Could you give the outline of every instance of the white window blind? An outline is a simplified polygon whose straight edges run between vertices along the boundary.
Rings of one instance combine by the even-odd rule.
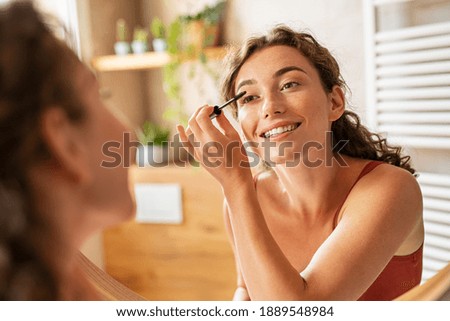
[[[450,242],[449,238],[450,234],[450,175],[446,175],[429,173],[421,173],[418,179],[423,195],[424,215],[425,235],[424,250],[423,273],[423,282],[431,277],[438,271],[447,265],[450,260]]]
[[[407,6],[415,1],[399,0],[365,0],[364,8],[366,52],[367,119],[370,127],[373,131],[381,133],[390,141],[414,149],[420,149],[422,153],[438,151],[450,152],[450,11],[447,18],[438,22],[429,21],[425,24],[416,23],[410,26],[399,16],[397,26],[392,11],[397,10],[398,14],[408,15]],[[426,172],[420,173],[418,180],[423,192],[425,231],[423,282],[450,262],[450,165],[446,174]],[[390,15],[391,22],[394,26],[383,30],[380,25],[382,13]]]
[[[366,18],[371,20],[371,26],[367,28],[366,38],[369,57],[367,61],[368,83],[370,87],[368,103],[369,112],[368,117],[371,127],[379,132],[385,133],[387,137],[404,145],[421,148],[427,148],[450,149],[450,21],[432,24],[422,25],[379,32],[376,31],[374,12],[374,4],[369,0],[365,2],[367,7]]]

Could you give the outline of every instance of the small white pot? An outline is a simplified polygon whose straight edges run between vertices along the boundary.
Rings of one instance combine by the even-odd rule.
[[[130,46],[128,42],[123,41],[119,41],[114,44],[114,50],[116,55],[126,55],[130,53]]]
[[[152,43],[153,47],[153,50],[156,52],[162,52],[166,51],[167,47],[167,43],[165,39],[159,38],[155,38],[157,39],[153,39]]]
[[[147,43],[140,41],[133,41],[131,45],[132,46],[132,50],[134,54],[142,54],[148,51],[148,47]]]
[[[139,167],[149,167],[147,166],[158,167],[167,166],[169,159],[169,150],[167,145],[159,146],[161,145],[139,145],[138,150],[137,148],[136,162]]]

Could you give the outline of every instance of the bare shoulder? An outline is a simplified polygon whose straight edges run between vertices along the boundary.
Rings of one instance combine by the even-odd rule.
[[[347,201],[346,212],[342,215],[361,215],[362,212],[365,219],[371,220],[375,224],[381,221],[394,227],[393,232],[405,233],[405,238],[401,245],[397,254],[407,254],[417,249],[423,242],[423,217],[422,194],[418,183],[416,179],[411,173],[404,169],[388,164],[381,164],[360,179],[350,194]]]
[[[364,195],[367,200],[367,197],[375,200],[394,201],[397,203],[404,199],[408,199],[408,206],[412,209],[415,207],[421,207],[422,201],[422,196],[419,185],[416,179],[411,173],[404,169],[388,164],[381,164],[363,177],[361,179],[355,186],[352,197],[353,200],[361,200],[361,196]]]

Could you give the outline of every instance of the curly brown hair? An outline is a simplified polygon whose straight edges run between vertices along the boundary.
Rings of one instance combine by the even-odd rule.
[[[240,69],[249,58],[256,52],[268,47],[281,45],[295,48],[312,63],[318,72],[323,87],[326,92],[331,92],[335,85],[340,86],[345,93],[347,86],[341,75],[339,65],[328,49],[319,44],[311,34],[301,32],[297,32],[286,26],[280,26],[276,27],[265,36],[249,38],[239,50],[230,50],[226,58],[226,68],[222,86],[222,95],[225,102],[235,96],[235,82]],[[358,115],[351,111],[345,110],[342,116],[332,123],[331,129],[334,141],[349,141],[340,151],[342,154],[357,158],[382,161],[406,169],[414,175],[415,171],[410,165],[410,156],[401,156],[402,147],[388,145],[387,140],[380,135],[372,132],[362,125]],[[232,103],[233,115],[237,117],[238,110],[237,103]]]
[[[44,22],[45,18],[37,12],[30,1],[16,1],[0,9],[0,182],[0,300],[51,300],[58,299],[58,288],[54,269],[43,261],[43,249],[37,248],[35,239],[45,237],[42,231],[46,231],[45,222],[35,208],[29,180],[27,174],[36,163],[52,157],[41,137],[39,121],[44,109],[57,106],[63,110],[73,122],[80,122],[84,117],[84,110],[79,102],[74,85],[71,81],[80,63],[77,57],[64,42],[54,36],[51,28]]]

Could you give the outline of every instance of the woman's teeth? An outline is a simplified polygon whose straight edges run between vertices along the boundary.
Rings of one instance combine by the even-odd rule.
[[[267,138],[278,135],[283,133],[292,131],[299,127],[300,124],[295,124],[291,125],[283,126],[272,129],[269,131],[263,134],[264,137]]]

